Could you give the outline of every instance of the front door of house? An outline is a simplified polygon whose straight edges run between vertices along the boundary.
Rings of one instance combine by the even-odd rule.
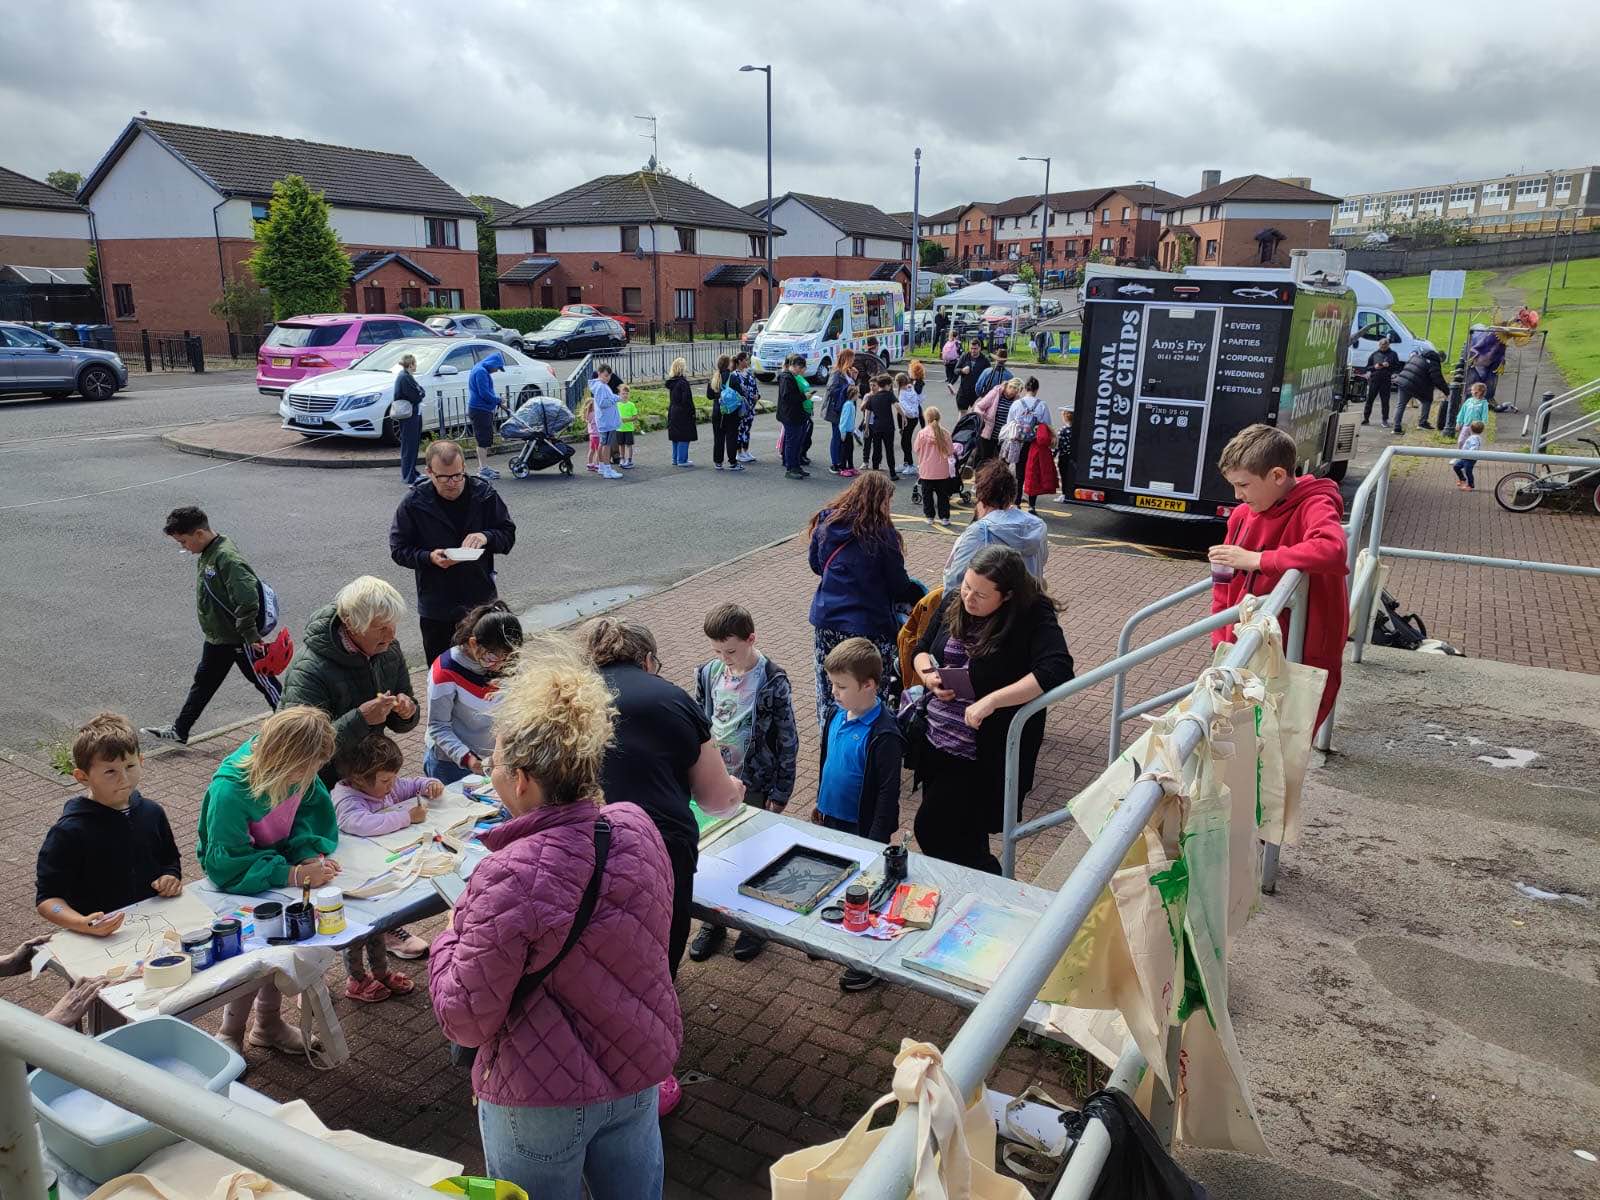
[[[385,291],[382,287],[374,286],[365,286],[363,290],[363,311],[367,313],[382,313],[386,311],[385,302]]]

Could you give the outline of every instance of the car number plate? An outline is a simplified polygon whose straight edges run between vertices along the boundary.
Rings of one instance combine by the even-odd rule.
[[[273,366],[278,367],[287,367],[291,364],[291,359],[286,357],[272,357],[270,361]]]
[[[1166,511],[1185,512],[1188,506],[1186,501],[1166,497],[1145,495],[1137,495],[1135,499],[1135,506]]]
[[[316,417],[297,416],[290,418],[290,423],[303,427],[314,428],[321,428],[325,423],[322,418]]]

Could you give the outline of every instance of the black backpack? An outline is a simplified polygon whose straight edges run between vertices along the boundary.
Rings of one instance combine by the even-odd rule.
[[[1425,623],[1417,613],[1401,615],[1398,601],[1385,590],[1381,594],[1382,611],[1374,616],[1371,640],[1374,645],[1410,650],[1417,650],[1428,635]]]

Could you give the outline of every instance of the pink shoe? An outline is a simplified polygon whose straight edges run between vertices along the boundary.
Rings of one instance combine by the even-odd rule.
[[[680,1103],[682,1094],[681,1087],[675,1076],[670,1075],[659,1085],[658,1094],[658,1116],[663,1119],[670,1114]]]

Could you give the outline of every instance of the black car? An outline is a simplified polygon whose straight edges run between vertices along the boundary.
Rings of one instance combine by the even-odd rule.
[[[626,336],[620,324],[603,317],[558,316],[540,330],[524,335],[524,348],[527,353],[539,358],[558,358],[575,357],[595,351],[619,349],[626,344]]]

